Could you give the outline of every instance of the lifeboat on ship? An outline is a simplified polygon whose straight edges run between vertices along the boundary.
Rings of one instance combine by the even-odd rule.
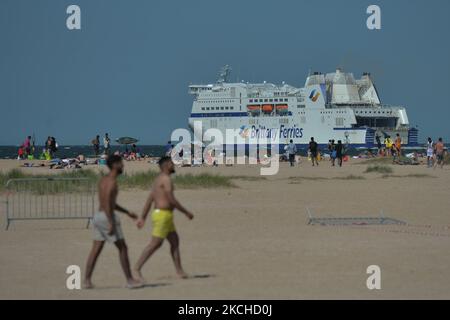
[[[259,105],[247,105],[247,109],[248,111],[252,116],[256,116],[260,114],[261,106]]]
[[[288,105],[286,104],[277,104],[279,105],[275,105],[277,106],[275,107],[278,114],[284,114],[288,112]]]
[[[272,104],[266,104],[262,106],[262,111],[265,113],[271,113],[273,111],[274,107]]]
[[[260,111],[261,107],[260,105],[247,105],[248,112],[249,111]]]

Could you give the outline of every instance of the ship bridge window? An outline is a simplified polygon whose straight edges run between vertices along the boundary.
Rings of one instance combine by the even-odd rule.
[[[205,110],[205,107],[202,107],[201,110]]]
[[[289,100],[286,98],[283,100],[286,102]]]
[[[220,110],[224,110],[224,107],[220,107]]]

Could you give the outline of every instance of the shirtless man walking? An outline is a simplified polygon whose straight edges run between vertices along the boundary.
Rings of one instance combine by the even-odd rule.
[[[434,168],[436,168],[439,164],[441,168],[443,168],[445,155],[445,146],[443,142],[443,139],[440,137],[435,145],[436,162],[435,163]]]
[[[98,185],[99,201],[99,211],[95,213],[93,218],[94,240],[92,248],[87,261],[84,285],[85,289],[94,288],[91,279],[92,275],[97,259],[103,249],[104,241],[113,242],[119,250],[119,256],[121,265],[126,277],[127,283],[127,288],[137,288],[144,285],[133,278],[130,268],[127,246],[124,239],[120,223],[120,219],[118,214],[113,211],[115,210],[120,211],[133,219],[137,219],[137,215],[123,208],[116,203],[118,193],[117,178],[123,171],[123,163],[121,157],[116,155],[112,155],[107,158],[107,165],[110,170],[109,174],[101,178]]]
[[[148,198],[144,207],[142,215],[137,223],[138,228],[142,228],[154,201],[155,207],[151,214],[152,224],[152,238],[150,242],[144,249],[134,269],[142,282],[143,280],[141,270],[144,264],[162,244],[166,237],[169,242],[171,255],[176,269],[177,275],[181,278],[187,278],[187,275],[182,268],[179,249],[179,239],[173,221],[173,210],[177,209],[186,215],[188,219],[193,220],[193,214],[183,207],[176,199],[173,192],[174,188],[171,180],[170,175],[175,172],[173,163],[170,157],[164,156],[158,162],[161,172],[155,180]]]

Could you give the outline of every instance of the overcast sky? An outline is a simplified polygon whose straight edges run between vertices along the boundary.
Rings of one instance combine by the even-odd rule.
[[[366,70],[372,73],[383,103],[406,105],[411,125],[418,125],[421,142],[428,136],[450,138],[450,108],[448,96],[450,89],[450,0],[413,1],[331,0],[327,1],[197,0],[184,1],[162,0],[158,1],[128,0],[0,0],[0,145],[15,145],[21,143],[26,135],[35,133],[37,141],[40,145],[49,134],[55,136],[61,144],[89,144],[93,136],[107,132],[114,138],[125,135],[139,138],[143,144],[164,144],[174,128],[186,127],[193,100],[187,92],[189,83],[214,83],[219,68],[228,63],[232,68],[232,80],[286,82],[295,86],[302,86],[309,71],[333,72],[338,65],[358,77]],[[366,28],[366,9],[371,3],[381,6],[381,30],[371,31]],[[66,7],[74,3],[81,7],[81,30],[69,31],[66,26]]]

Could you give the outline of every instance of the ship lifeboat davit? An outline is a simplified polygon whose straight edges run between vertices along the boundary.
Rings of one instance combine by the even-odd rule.
[[[271,113],[273,111],[274,107],[274,106],[270,104],[265,104],[267,105],[263,105],[262,108],[263,112],[267,113]]]

